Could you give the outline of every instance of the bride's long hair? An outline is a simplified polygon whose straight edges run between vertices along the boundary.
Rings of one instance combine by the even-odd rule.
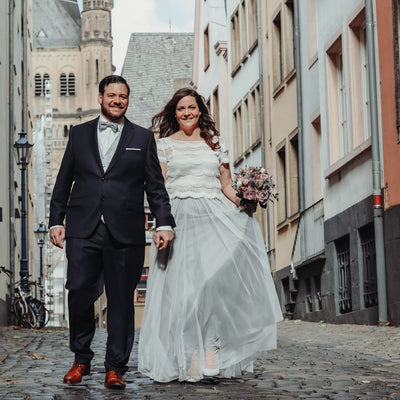
[[[169,136],[180,130],[179,129],[179,125],[175,117],[176,111],[176,107],[179,101],[186,96],[190,96],[194,97],[201,113],[199,117],[198,125],[200,129],[200,135],[213,150],[220,148],[219,141],[219,133],[215,126],[215,122],[210,114],[204,98],[192,88],[183,88],[176,91],[172,97],[165,106],[163,110],[152,118],[152,124],[150,128],[154,131],[159,133],[160,138]]]

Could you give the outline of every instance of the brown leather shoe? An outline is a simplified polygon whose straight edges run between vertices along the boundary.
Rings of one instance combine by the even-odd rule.
[[[68,372],[64,377],[64,383],[71,384],[80,383],[82,379],[82,376],[88,375],[90,372],[90,365],[84,364],[80,364],[76,362],[74,362],[71,368]]]
[[[116,372],[111,370],[106,373],[105,382],[105,386],[106,388],[117,389],[123,389],[127,386],[126,385],[122,378],[122,375]]]

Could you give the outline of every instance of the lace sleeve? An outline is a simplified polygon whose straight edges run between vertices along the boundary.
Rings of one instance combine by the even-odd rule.
[[[167,158],[165,146],[165,140],[162,138],[157,140],[157,149],[158,157],[160,162],[167,162]]]
[[[218,149],[218,157],[220,165],[229,163],[229,154],[228,149],[223,139],[220,137],[219,139],[220,149]]]

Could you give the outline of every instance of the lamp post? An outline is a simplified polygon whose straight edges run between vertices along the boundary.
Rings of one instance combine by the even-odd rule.
[[[14,153],[16,161],[21,171],[21,249],[20,272],[22,283],[21,287],[26,289],[29,272],[28,267],[27,251],[26,218],[26,169],[30,161],[33,144],[29,143],[26,137],[26,134],[23,129],[19,134],[19,139],[14,144]]]
[[[43,222],[40,222],[38,228],[33,232],[35,233],[40,252],[40,265],[39,263],[40,270],[40,274],[39,272],[40,278],[40,284],[42,284],[43,280],[43,247],[45,243],[45,238],[48,231],[47,230]]]

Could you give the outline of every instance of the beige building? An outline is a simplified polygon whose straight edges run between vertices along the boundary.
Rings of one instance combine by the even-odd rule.
[[[259,5],[261,16],[261,33],[262,61],[264,96],[264,105],[265,157],[266,166],[271,172],[276,184],[279,197],[279,201],[275,202],[269,211],[269,231],[271,256],[276,274],[276,281],[285,286],[286,282],[279,279],[279,271],[290,266],[291,262],[291,255],[296,233],[299,216],[298,160],[297,84],[296,79],[294,41],[294,2],[290,0],[272,0],[267,2],[260,1]],[[282,305],[290,304],[291,299],[280,298]],[[290,295],[291,291],[278,287],[278,293],[286,293]],[[287,307],[286,311],[291,312]]]
[[[103,77],[112,74],[115,69],[112,64],[111,12],[113,8],[113,0],[84,0],[80,12],[77,0],[32,0],[33,40],[31,88],[32,117],[34,121],[35,129],[44,140],[39,141],[44,148],[43,153],[46,160],[36,160],[39,165],[45,165],[45,181],[35,187],[36,197],[41,203],[37,205],[36,222],[47,221],[49,216],[49,203],[54,183],[68,138],[69,131],[72,126],[93,119],[99,114],[98,93],[98,85]],[[67,317],[67,309],[65,299],[65,254],[47,242],[45,248],[45,276],[46,288],[53,296],[54,301],[49,303],[53,316],[51,325],[63,325]]]
[[[31,0],[5,0],[0,2],[0,91],[2,95],[0,102],[0,119],[1,123],[0,138],[0,264],[13,272],[12,280],[19,280],[21,251],[21,175],[13,154],[13,144],[18,138],[18,134],[23,130],[28,133],[28,140],[32,143],[30,118],[31,112],[28,96],[29,81],[32,77],[30,68],[32,27],[31,22]],[[10,281],[4,273],[0,275],[0,325],[5,325],[11,323],[10,305],[9,301],[12,294],[8,285]],[[32,210],[32,194],[29,190],[30,185],[28,183],[27,198],[27,230],[28,234],[27,247],[27,255],[31,260],[33,243]],[[28,182],[31,169],[28,165]]]

